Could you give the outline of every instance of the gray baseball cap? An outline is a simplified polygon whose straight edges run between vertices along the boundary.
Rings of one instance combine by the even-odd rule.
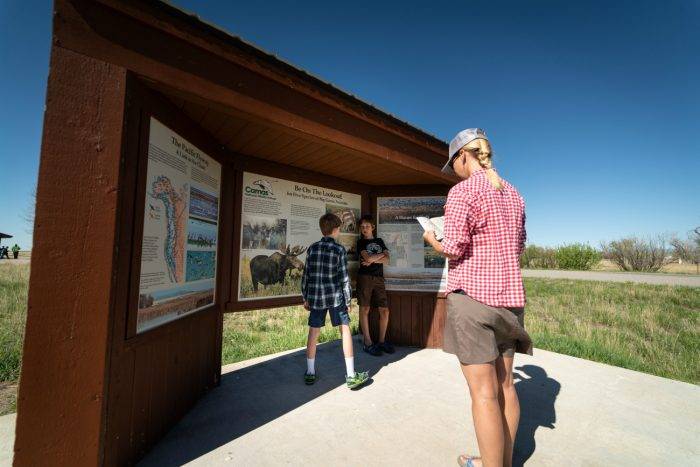
[[[479,128],[471,128],[460,131],[450,142],[448,159],[447,163],[443,167],[441,172],[452,175],[456,175],[453,169],[448,165],[454,155],[464,146],[474,140],[479,139],[484,139],[488,141],[488,138],[483,130]]]

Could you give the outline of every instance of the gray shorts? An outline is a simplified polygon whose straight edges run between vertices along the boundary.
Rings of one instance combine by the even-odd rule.
[[[488,363],[493,361],[500,356],[507,357],[513,357],[515,352],[532,354],[532,346],[530,338],[524,328],[524,308],[502,308],[492,307],[479,302],[464,294],[454,292],[447,294],[447,313],[444,334],[443,351],[456,355],[462,364],[473,364]]]

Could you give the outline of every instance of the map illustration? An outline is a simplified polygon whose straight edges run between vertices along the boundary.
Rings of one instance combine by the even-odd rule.
[[[178,283],[183,282],[185,267],[185,246],[187,239],[186,233],[187,229],[187,183],[180,190],[176,190],[167,176],[159,175],[152,183],[151,197],[162,202],[165,208],[167,232],[164,247],[164,256],[168,269],[169,278],[171,282]]]

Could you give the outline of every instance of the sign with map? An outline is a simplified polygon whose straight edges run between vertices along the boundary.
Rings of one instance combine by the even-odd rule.
[[[143,236],[137,326],[137,332],[142,332],[203,308],[214,303],[216,278],[221,165],[189,142],[152,117],[150,125]]]
[[[426,197],[377,197],[377,235],[383,239],[391,253],[389,264],[384,267],[385,282],[387,290],[426,291],[440,291],[446,289],[447,269],[446,258],[439,254],[423,240],[424,230],[416,219],[419,216],[431,218],[444,215],[445,196],[430,196]]]
[[[341,232],[337,241],[345,247],[348,253],[348,267],[352,284],[359,266],[356,249],[361,205],[361,195],[250,173],[243,173],[243,182],[241,232],[241,246],[238,300],[248,300],[271,297],[291,297],[301,295],[301,280],[308,246],[322,238],[318,219],[325,213],[335,213],[341,220]]]

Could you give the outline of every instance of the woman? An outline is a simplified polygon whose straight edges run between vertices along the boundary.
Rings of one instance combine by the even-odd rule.
[[[447,291],[447,315],[444,334],[444,350],[457,356],[468,385],[472,402],[472,415],[481,457],[460,455],[457,462],[462,466],[508,467],[512,465],[513,445],[519,421],[520,410],[512,373],[514,352],[532,353],[531,341],[523,326],[525,296],[518,260],[526,242],[524,201],[515,188],[497,175],[492,165],[490,144],[482,129],[473,128],[459,132],[450,144],[449,159],[442,172],[452,173],[463,179],[450,190],[445,207],[444,238],[440,243],[433,232],[426,232],[424,238],[436,251],[449,259]]]

